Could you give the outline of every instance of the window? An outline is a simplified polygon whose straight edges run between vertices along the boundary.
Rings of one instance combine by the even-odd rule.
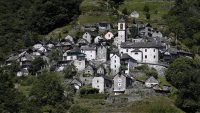
[[[116,63],[116,60],[113,61]]]
[[[138,55],[137,51],[135,54],[136,55]]]
[[[147,49],[145,49],[145,52],[147,52]]]
[[[116,59],[116,56],[115,57]]]
[[[116,69],[116,64],[115,67]]]
[[[145,55],[145,59],[147,59],[147,55]]]
[[[121,86],[121,83],[118,83],[118,86]]]
[[[118,82],[121,82],[123,80],[119,79],[118,78]]]
[[[98,88],[100,87],[98,86],[97,86]]]
[[[97,83],[99,83],[99,80],[97,80]]]
[[[155,53],[155,48],[154,51]]]
[[[128,52],[128,49],[126,49],[126,52]]]
[[[154,56],[154,60],[156,58],[155,54]]]
[[[123,24],[120,24],[120,30],[123,30]]]

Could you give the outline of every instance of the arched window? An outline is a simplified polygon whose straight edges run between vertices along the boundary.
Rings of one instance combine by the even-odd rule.
[[[120,24],[120,29],[123,30],[123,24]]]

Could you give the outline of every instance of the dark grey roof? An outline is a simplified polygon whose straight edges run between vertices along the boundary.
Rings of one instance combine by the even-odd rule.
[[[125,22],[124,18],[122,18],[117,22]]]
[[[122,54],[121,59],[122,60],[131,60],[132,62],[136,62],[138,61],[132,58],[132,57],[127,54]]]
[[[125,43],[121,43],[121,48],[160,48],[161,46],[161,45],[155,42],[123,42]]]
[[[146,80],[146,82],[151,83],[159,83],[159,81],[152,76]]]
[[[82,45],[81,50],[96,50],[96,47],[92,46],[83,46]]]

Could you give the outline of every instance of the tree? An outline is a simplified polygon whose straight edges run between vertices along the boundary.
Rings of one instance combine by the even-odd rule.
[[[74,105],[70,108],[69,113],[90,113],[90,110],[89,110],[78,105]]]
[[[12,75],[8,72],[10,71],[3,68],[0,68],[0,95],[1,93],[0,98],[0,112],[3,113],[13,113],[18,112],[20,111],[22,106],[21,106],[23,102],[22,99],[23,95],[20,93],[14,88],[13,75]]]
[[[151,13],[146,13],[146,19],[150,20],[151,15],[149,14]]]
[[[40,70],[46,65],[46,63],[41,57],[37,57],[36,60],[35,58],[33,62],[32,60],[32,66],[31,70],[32,74],[35,74]]]
[[[126,9],[125,7],[122,11],[122,12],[124,15],[128,15],[127,7]]]
[[[67,66],[64,70],[64,77],[67,78],[71,78],[77,74],[77,71],[75,66],[73,65],[69,65],[71,66]]]
[[[166,77],[168,81],[178,89],[178,93],[176,103],[177,106],[181,108],[185,111],[189,113],[194,113],[198,111],[200,111],[200,105],[199,107],[200,100],[200,96],[199,98],[200,92],[199,88],[200,84],[200,72],[199,67],[200,69],[200,64],[199,60],[195,59],[194,60],[190,58],[186,57],[181,57],[177,59],[171,64],[170,65],[166,73]]]
[[[150,9],[149,10],[149,6],[145,5],[143,9],[143,10],[145,13],[149,13]]]
[[[33,85],[30,93],[31,101],[32,102],[38,106],[43,112],[54,112],[65,113],[68,108],[69,110],[69,108],[71,104],[70,97],[67,98],[64,94],[64,89],[62,85],[61,84],[61,80],[58,76],[57,74],[53,73],[42,73],[42,74],[38,76],[36,81]]]
[[[62,51],[58,49],[55,49],[51,51],[48,55],[49,58],[51,62],[54,61],[58,61],[62,59]]]

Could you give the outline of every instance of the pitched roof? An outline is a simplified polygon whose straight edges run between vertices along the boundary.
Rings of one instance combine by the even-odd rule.
[[[161,45],[155,42],[134,42],[136,43],[132,42],[123,42],[125,43],[121,43],[121,48],[157,48],[161,47]]]
[[[83,46],[82,45],[81,50],[96,50],[96,47],[88,46]]]
[[[159,81],[152,76],[146,80],[146,82],[151,83],[159,83]]]
[[[122,60],[130,60],[134,62],[136,62],[138,61],[132,58],[132,57],[127,54],[122,54],[121,59]]]

